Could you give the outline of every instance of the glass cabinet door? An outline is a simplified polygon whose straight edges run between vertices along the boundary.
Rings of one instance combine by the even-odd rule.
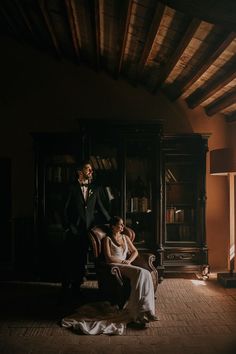
[[[49,155],[45,160],[45,172],[44,174],[45,178],[44,189],[45,187],[44,212],[45,216],[49,234],[50,235],[56,234],[63,229],[63,212],[66,196],[67,198],[68,187],[71,183],[75,181],[75,172],[76,160],[75,156],[71,155],[55,155],[51,156]]]
[[[174,156],[175,157],[168,156],[166,161],[165,168],[166,198],[166,243],[174,242],[194,242],[196,239],[196,228],[195,226],[197,202],[197,176],[196,178],[197,172],[195,163],[192,157]]]
[[[68,192],[68,188],[71,183],[75,181],[75,172],[76,160],[75,156],[67,154],[54,154],[52,155],[48,154],[44,159],[42,168],[43,172],[43,182],[40,187],[44,190],[40,192],[44,197],[42,201],[42,216],[43,220],[42,227],[41,243],[42,247],[41,252],[43,260],[41,267],[41,271],[44,277],[46,276],[52,279],[60,279],[61,254],[64,241],[64,207]]]
[[[110,215],[120,215],[121,203],[121,169],[119,166],[119,150],[117,146],[118,145],[114,146],[114,142],[108,139],[103,138],[102,141],[98,141],[98,139],[92,139],[90,149],[89,158],[93,166],[94,172],[94,182],[99,186],[100,190],[100,195],[104,206]],[[101,215],[97,214],[95,222],[97,224],[104,222]]]
[[[125,180],[125,186],[126,196],[125,207],[126,211],[125,213],[126,225],[131,227],[136,232],[135,243],[136,247],[140,249],[150,248],[153,241],[153,195],[152,187],[153,183],[152,179],[153,173],[153,165],[152,161],[153,153],[153,145],[148,141],[142,141],[127,141],[126,146],[125,171],[126,171]]]

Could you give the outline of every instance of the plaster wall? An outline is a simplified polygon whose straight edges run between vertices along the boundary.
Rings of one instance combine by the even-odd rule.
[[[206,190],[207,194],[206,209],[206,228],[207,242],[209,250],[209,263],[212,270],[218,271],[227,269],[227,258],[229,246],[229,197],[228,180],[226,176],[216,176],[210,175],[210,153],[207,154],[206,169]],[[210,134],[208,142],[209,151],[215,149],[227,147],[232,144],[233,136],[233,124],[226,124],[223,116],[219,114],[209,117],[206,115],[203,108],[197,108],[190,111],[183,100],[179,100],[178,104],[183,113],[184,113],[194,132],[198,133],[205,132]]]

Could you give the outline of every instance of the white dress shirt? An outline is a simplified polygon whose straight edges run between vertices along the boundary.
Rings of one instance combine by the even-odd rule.
[[[81,186],[81,190],[85,201],[87,200],[88,194],[88,183],[84,183],[86,184],[84,186],[82,182]]]

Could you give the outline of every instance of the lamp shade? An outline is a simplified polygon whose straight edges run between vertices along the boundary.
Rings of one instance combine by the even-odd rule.
[[[236,173],[236,149],[230,148],[225,148],[221,149],[218,149],[210,151],[210,174],[217,175],[226,175],[229,173]]]

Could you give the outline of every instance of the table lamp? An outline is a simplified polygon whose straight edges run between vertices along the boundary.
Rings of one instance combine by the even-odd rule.
[[[236,174],[236,149],[230,148],[223,148],[210,151],[210,174],[218,176],[228,176],[229,192],[229,228],[230,232],[229,239],[230,237],[228,256],[228,272],[223,273],[218,273],[217,277],[220,283],[227,287],[236,287],[236,273],[234,272],[235,268],[235,246],[236,242],[235,233],[235,188],[234,177]]]

